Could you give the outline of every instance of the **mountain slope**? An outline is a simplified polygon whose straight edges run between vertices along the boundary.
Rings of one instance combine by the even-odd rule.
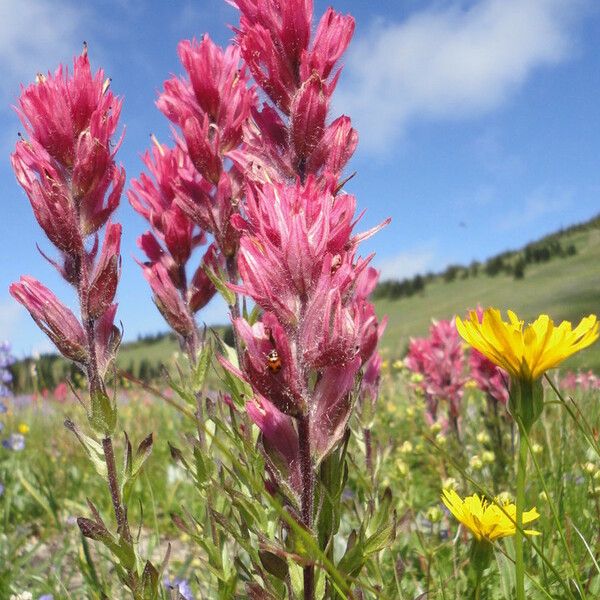
[[[388,314],[389,323],[381,346],[390,357],[402,356],[410,336],[420,336],[426,334],[431,318],[449,318],[456,314],[464,315],[469,308],[474,308],[478,303],[484,307],[495,306],[504,311],[511,309],[527,321],[542,313],[547,313],[556,321],[565,319],[574,322],[591,313],[600,314],[600,227],[591,227],[587,229],[564,232],[559,236],[563,245],[574,243],[578,254],[528,266],[524,278],[519,280],[505,274],[490,277],[482,273],[475,277],[459,279],[446,283],[441,276],[427,284],[424,293],[397,300],[380,299],[376,303],[378,315]],[[600,341],[595,346],[573,357],[567,365],[573,368],[593,368],[600,372]]]

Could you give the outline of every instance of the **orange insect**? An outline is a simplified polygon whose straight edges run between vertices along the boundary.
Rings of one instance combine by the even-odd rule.
[[[281,370],[282,366],[282,362],[280,357],[276,349],[272,349],[267,356],[267,366],[269,370],[273,373],[277,373]]]

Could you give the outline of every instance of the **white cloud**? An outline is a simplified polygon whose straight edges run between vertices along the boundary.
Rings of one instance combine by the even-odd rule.
[[[32,81],[37,73],[55,69],[59,62],[71,62],[72,58],[81,48],[83,40],[81,29],[84,14],[82,9],[62,1],[48,0],[1,0],[0,5],[0,71],[3,75],[0,79],[0,101],[3,109],[15,100],[19,91],[19,84]]]
[[[409,278],[417,274],[422,274],[432,267],[435,256],[433,249],[416,249],[402,252],[394,256],[384,258],[376,262],[375,267],[381,271],[380,280],[393,279],[401,280],[405,278]]]
[[[377,22],[365,36],[355,42],[346,61],[344,84],[340,91],[339,108],[351,115],[356,122],[363,144],[370,150],[385,149],[406,127],[410,121],[421,118],[468,118],[499,107],[538,67],[559,63],[569,57],[574,50],[573,25],[583,12],[584,0],[478,0],[467,4],[455,1],[439,3],[413,14],[402,23]]]
[[[512,230],[524,227],[533,223],[545,216],[549,214],[554,214],[560,212],[565,212],[575,199],[577,193],[572,189],[549,189],[545,185],[534,190],[526,197],[521,205],[516,209],[511,211],[498,219],[498,229],[503,230]]]

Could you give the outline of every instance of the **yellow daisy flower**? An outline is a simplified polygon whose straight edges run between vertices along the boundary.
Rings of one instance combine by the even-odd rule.
[[[456,326],[459,333],[467,342],[497,365],[509,372],[515,378],[527,381],[536,381],[549,369],[557,366],[564,360],[576,352],[589,346],[599,338],[599,324],[596,315],[586,317],[573,329],[570,322],[564,321],[556,327],[548,315],[540,315],[535,321],[524,328],[524,322],[520,320],[514,312],[508,311],[509,322],[503,321],[499,309],[489,308],[484,311],[481,323],[476,311],[470,311],[468,319],[456,318]]]
[[[18,426],[18,430],[21,434],[25,435],[29,433],[30,429],[28,425],[24,423],[20,423]]]
[[[441,499],[445,505],[457,520],[470,530],[478,541],[485,540],[491,542],[503,537],[515,535],[516,505],[508,502],[503,503],[503,510],[495,504],[491,503],[475,494],[467,497],[463,500],[453,489],[444,489]],[[536,508],[523,512],[523,524],[529,523],[540,517]],[[524,530],[527,535],[540,535],[536,530]]]

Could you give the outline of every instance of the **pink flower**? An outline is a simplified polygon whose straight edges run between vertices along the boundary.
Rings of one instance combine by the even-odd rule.
[[[576,373],[572,371],[567,372],[560,381],[560,387],[570,392],[577,390],[578,388],[584,391],[596,390],[600,389],[600,378],[590,370],[586,372],[578,372]]]
[[[236,38],[241,55],[267,100],[259,110],[255,106],[243,127],[243,144],[226,153],[239,173],[245,173],[243,209],[232,214],[231,221],[239,235],[237,266],[241,283],[229,282],[231,290],[247,296],[263,311],[262,319],[252,325],[240,317],[232,320],[242,346],[239,369],[220,361],[250,384],[256,396],[264,397],[295,426],[305,472],[309,455],[316,466],[343,440],[358,392],[358,372],[373,357],[382,329],[367,298],[377,279],[368,269],[369,260],[357,256],[357,244],[379,228],[355,236],[352,231],[357,221],[355,197],[341,192],[340,175],[356,146],[357,136],[346,116],[328,123],[329,109],[340,71],[335,68],[353,33],[354,21],[329,10],[323,17],[311,42],[313,0],[230,0],[241,12]]]
[[[98,262],[95,267],[89,288],[88,313],[92,318],[99,318],[112,304],[115,296],[120,275],[121,259],[120,255],[121,225],[117,223],[109,223],[106,228],[101,254]]]
[[[455,420],[459,415],[460,402],[463,396],[466,379],[464,372],[465,364],[461,340],[454,326],[454,321],[440,320],[431,325],[429,338],[423,338],[411,339],[405,363],[410,370],[423,376],[420,386],[428,398],[431,415],[435,422],[438,401],[447,401],[450,415]]]
[[[251,419],[260,428],[262,435],[262,443],[267,455],[270,459],[268,466],[272,478],[276,484],[284,480],[288,480],[295,491],[299,494],[301,486],[299,463],[299,449],[298,436],[293,424],[292,418],[279,411],[273,404],[263,397],[256,396],[246,403],[246,410]]]
[[[206,272],[207,269],[218,273],[224,266],[223,256],[218,251],[214,242],[208,248],[204,255],[201,265],[197,269],[192,278],[188,291],[188,307],[193,314],[201,309],[214,297],[216,290],[214,285]]]
[[[475,349],[471,349],[469,360],[472,378],[477,384],[480,389],[505,405],[508,403],[509,395],[509,376],[504,370],[498,367],[482,354]]]
[[[236,319],[233,323],[236,332],[244,346],[241,368],[245,377],[257,393],[266,398],[281,412],[288,415],[296,416],[304,412],[306,402],[304,386],[295,357],[295,350],[287,334],[274,315],[265,312],[262,320],[251,326],[243,319]],[[276,367],[270,362],[269,358],[277,356]]]
[[[180,291],[174,284],[169,276],[167,270],[161,262],[141,264],[144,276],[150,285],[153,293],[154,302],[168,324],[178,333],[185,338],[192,336],[195,330],[195,324],[180,293]]]
[[[188,148],[203,145],[205,149],[200,152],[206,155],[206,164],[214,163],[220,171],[220,156],[240,144],[242,136],[242,128],[255,101],[255,91],[248,87],[248,78],[244,66],[240,61],[240,50],[230,45],[224,52],[206,34],[200,42],[187,40],[180,42],[178,52],[181,61],[188,75],[188,79],[173,78],[165,83],[165,90],[158,99],[157,105],[166,117],[182,129]],[[220,177],[216,172],[216,182]]]
[[[85,367],[92,390],[103,389],[102,378],[109,364],[114,359],[121,332],[113,325],[116,307],[114,302],[120,271],[120,248],[121,226],[108,220],[118,205],[125,178],[125,171],[115,164],[115,155],[120,145],[112,140],[121,110],[121,101],[113,96],[101,69],[93,76],[85,47],[83,54],[75,59],[72,75],[60,66],[53,75],[38,76],[37,82],[22,90],[17,111],[30,139],[19,141],[11,158],[17,179],[27,194],[38,222],[50,240],[62,254],[60,261],[44,256],[77,291],[85,328],[70,310],[63,305],[50,290],[31,277],[24,277],[10,288],[13,296],[27,308],[38,325],[51,339],[62,354]],[[98,258],[99,240],[98,231],[107,224],[104,239]],[[92,244],[86,240],[93,235]]]
[[[245,134],[246,148],[229,153],[231,158],[257,181],[292,180],[299,174],[302,180],[308,174],[331,174],[337,179],[356,147],[358,137],[345,116],[328,125],[327,120],[329,105],[341,71],[334,71],[353,34],[355,21],[349,16],[343,16],[330,9],[322,16],[311,44],[312,0],[294,0],[284,3],[274,1],[236,0],[233,4],[241,10],[240,27],[236,30],[238,46],[255,80],[282,114],[281,118],[270,106],[264,106],[261,113],[253,113],[254,123],[247,126]]]
[[[120,144],[112,145],[111,139],[116,129],[122,103],[110,92],[102,70],[92,75],[86,51],[74,61],[73,76],[60,66],[54,75],[39,76],[37,82],[25,88],[19,101],[18,114],[31,140],[19,142],[11,160],[18,180],[28,195],[38,222],[53,243],[64,252],[75,254],[81,251],[82,244],[81,237],[95,232],[105,224],[118,205],[125,179],[125,171],[114,164],[114,158]]]
[[[142,172],[138,180],[132,180],[128,196],[131,206],[150,223],[154,232],[161,240],[177,265],[183,265],[190,258],[192,250],[204,241],[204,237],[176,203],[176,189],[181,171],[191,170],[191,166],[184,152],[178,148],[170,149],[156,142],[151,154],[146,152],[142,159],[151,174],[152,179]]]
[[[68,70],[60,66],[54,74],[39,75],[37,81],[24,89],[19,100],[18,114],[30,138],[36,140],[53,159],[76,170],[78,165],[88,162],[80,156],[80,150],[84,154],[90,149],[86,142],[84,148],[80,148],[82,135],[98,140],[98,145],[109,148],[109,141],[116,129],[121,109],[121,100],[116,98],[108,89],[108,83],[101,69],[92,75],[86,49],[74,60],[73,75],[69,76]]]
[[[183,138],[176,137],[176,145],[186,156],[185,167],[179,169],[176,176],[171,176],[171,181],[176,190],[176,203],[189,219],[203,230],[213,235],[218,249],[226,257],[233,257],[237,251],[240,234],[231,226],[231,216],[237,212],[242,193],[242,177],[237,167],[225,160],[228,152],[236,150],[242,142],[243,131],[256,101],[255,91],[249,85],[246,69],[241,61],[239,49],[230,46],[224,51],[213,43],[207,35],[200,41],[182,41],[179,45],[179,55],[188,78],[173,78],[165,82],[164,89],[157,102],[158,107],[180,130]]]
[[[330,453],[333,448],[341,441],[346,430],[348,421],[351,415],[353,401],[351,393],[355,383],[355,377],[362,365],[358,356],[348,362],[329,367],[323,370],[314,390],[312,399],[313,407],[310,420],[311,446],[318,462]]]
[[[265,309],[278,315],[282,322],[294,323],[301,304],[314,294],[319,280],[325,269],[336,269],[336,277],[342,284],[342,293],[351,283],[351,250],[355,246],[351,236],[355,205],[355,198],[346,194],[335,195],[327,189],[320,189],[316,180],[310,176],[304,185],[287,186],[283,184],[248,185],[244,220],[237,215],[232,220],[242,233],[238,262],[238,266],[243,283],[237,290],[251,296]]]
[[[214,244],[209,247],[201,263],[196,269],[189,282],[186,267],[194,249],[206,241],[206,235],[182,208],[177,201],[181,179],[186,176],[197,185],[202,185],[186,153],[178,146],[170,149],[156,141],[151,155],[146,153],[143,159],[152,176],[141,174],[138,180],[133,180],[128,194],[130,203],[149,223],[152,229],[139,238],[138,244],[150,261],[143,265],[145,276],[152,288],[156,305],[169,325],[184,338],[190,340],[195,337],[196,327],[193,315],[208,303],[216,293],[216,289],[204,270],[207,267],[218,271],[223,261]]]
[[[38,326],[50,339],[64,356],[79,363],[85,363],[87,356],[85,333],[81,324],[69,308],[63,305],[51,291],[34,278],[27,276],[22,276],[19,282],[11,284],[9,291],[16,300],[27,309]]]
[[[61,251],[70,255],[77,255],[83,249],[83,242],[78,217],[70,198],[68,183],[60,173],[60,167],[51,158],[40,144],[33,140],[28,142],[19,141],[11,158],[12,165],[18,182],[24,189],[30,201],[35,217],[51,242]]]
[[[318,73],[321,78],[325,79],[329,77],[334,67],[347,48],[354,32],[355,23],[353,18],[348,15],[344,16],[336,13],[330,6],[322,17],[316,31],[312,47],[303,60],[301,66],[301,75],[304,80],[313,72]]]

